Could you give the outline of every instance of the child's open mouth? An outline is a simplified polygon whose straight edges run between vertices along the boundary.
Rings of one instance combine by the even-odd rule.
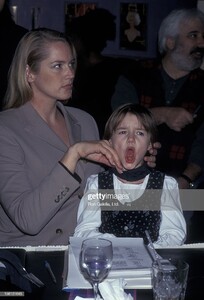
[[[125,153],[125,159],[126,163],[133,163],[135,160],[135,149],[133,148],[128,148]]]

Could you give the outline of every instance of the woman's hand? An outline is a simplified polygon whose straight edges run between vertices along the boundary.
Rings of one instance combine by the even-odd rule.
[[[155,142],[153,145],[153,147],[149,150],[149,154],[151,154],[146,156],[145,155],[144,160],[147,162],[148,166],[153,168],[156,167],[156,160],[157,150],[161,148],[161,144],[159,142]]]
[[[115,167],[121,174],[122,170],[122,166],[116,151],[111,147],[109,142],[106,140],[103,140],[99,141],[94,141],[80,142],[75,144],[70,147],[68,151],[62,159],[61,161],[70,171],[74,173],[77,163],[80,158],[84,158],[98,163],[104,164],[108,166]]]

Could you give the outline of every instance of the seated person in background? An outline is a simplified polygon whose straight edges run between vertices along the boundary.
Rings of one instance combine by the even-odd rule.
[[[196,166],[197,164],[202,170],[202,174],[197,182],[197,189],[204,189],[204,136],[204,123],[203,123],[197,132],[197,136],[192,146],[192,149],[189,161]],[[188,238],[186,242],[189,243],[195,243],[204,242],[204,235],[203,231],[204,225],[204,211],[200,207],[199,211],[196,206],[191,219],[190,225],[188,229]],[[203,191],[199,191],[200,194]]]
[[[113,168],[95,175],[91,175],[87,180],[86,191],[79,205],[77,226],[74,235],[78,237],[105,236],[103,237],[140,237],[145,238],[145,230],[148,230],[153,241],[157,246],[171,246],[180,245],[184,243],[186,236],[186,224],[183,215],[180,202],[178,186],[176,180],[154,169],[149,169],[143,161],[144,157],[156,139],[157,128],[154,120],[150,112],[145,108],[136,104],[127,104],[120,107],[113,112],[108,121],[105,128],[104,138],[109,141],[118,154],[123,166],[123,173],[120,174]],[[108,198],[103,198],[103,196],[108,196]]]
[[[191,151],[191,147],[196,137],[196,131],[204,120],[204,95],[203,91],[204,75],[204,71],[200,69],[201,64],[203,60],[204,48],[204,14],[200,11],[196,9],[179,9],[171,12],[162,22],[159,30],[158,41],[158,45],[161,56],[159,63],[155,60],[151,66],[141,62],[141,68],[137,68],[134,72],[126,72],[118,80],[112,100],[112,108],[114,109],[125,102],[138,103],[150,109],[154,116],[158,125],[159,133],[159,139],[162,145],[161,149],[158,151],[157,164],[157,169],[165,173],[178,179],[179,188],[190,188],[189,182],[194,181],[200,176],[202,161],[195,159],[190,155]],[[195,115],[195,111],[200,108]]]

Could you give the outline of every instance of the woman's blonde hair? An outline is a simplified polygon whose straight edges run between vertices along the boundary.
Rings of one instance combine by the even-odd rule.
[[[7,91],[5,97],[5,104],[4,109],[15,107],[19,107],[29,101],[33,97],[33,92],[27,80],[26,75],[26,68],[28,64],[32,72],[36,73],[39,71],[40,63],[48,57],[49,53],[49,44],[54,42],[58,42],[60,41],[69,45],[71,49],[74,58],[76,58],[76,52],[73,45],[71,41],[61,33],[57,31],[45,28],[33,30],[25,34],[19,43],[15,52],[11,66],[9,72],[9,78]]]

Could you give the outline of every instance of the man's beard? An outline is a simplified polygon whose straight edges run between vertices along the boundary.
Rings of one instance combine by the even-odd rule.
[[[177,67],[178,68],[181,70],[190,72],[191,71],[200,67],[202,63],[204,50],[203,48],[199,48],[197,47],[193,49],[192,50],[188,56],[184,56],[182,53],[182,48],[178,46],[172,51],[171,56],[172,60]],[[198,53],[196,52],[200,52],[201,54],[200,58],[197,58],[193,56],[194,53]]]

